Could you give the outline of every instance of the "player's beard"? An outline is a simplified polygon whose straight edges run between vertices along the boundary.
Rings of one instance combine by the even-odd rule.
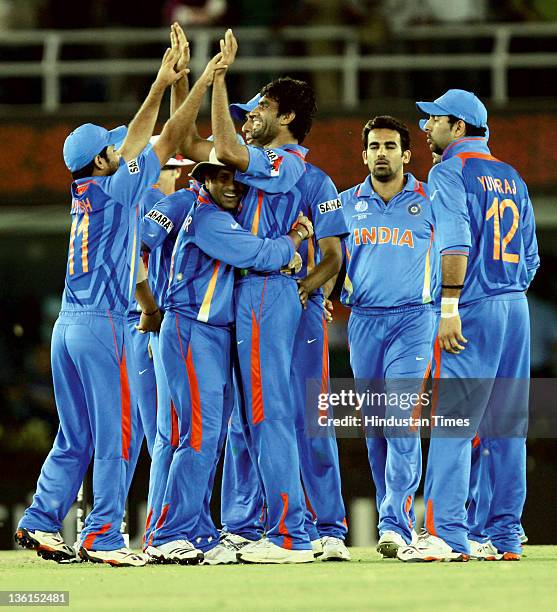
[[[372,176],[377,180],[381,182],[388,182],[392,180],[395,174],[389,164],[383,165],[378,168],[375,166],[372,172]]]

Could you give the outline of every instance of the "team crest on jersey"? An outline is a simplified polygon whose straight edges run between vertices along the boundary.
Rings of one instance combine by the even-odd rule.
[[[422,210],[422,207],[417,203],[413,203],[409,205],[407,211],[408,209],[409,214],[416,216],[420,214]]]
[[[360,213],[365,212],[368,208],[368,202],[366,201],[358,201],[355,206],[355,210]]]
[[[137,159],[131,159],[127,164],[128,170],[130,174],[136,174],[140,172],[140,169],[138,164]]]
[[[156,209],[152,209],[146,216],[153,221],[159,225],[169,234],[172,230],[174,226],[173,222],[165,215]]]
[[[276,152],[270,149],[265,149],[265,152],[271,164],[271,177],[275,177],[279,176],[280,172],[280,167],[283,161],[283,157],[279,156]]]
[[[319,204],[318,206],[320,214],[323,214],[337,210],[342,208],[342,205],[340,199],[336,199],[327,201]]]

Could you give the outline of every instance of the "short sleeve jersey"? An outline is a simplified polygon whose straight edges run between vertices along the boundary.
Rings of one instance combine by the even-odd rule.
[[[122,158],[115,173],[111,175],[86,178],[74,181],[71,186],[72,205],[71,210],[72,221],[64,292],[62,302],[62,310],[127,313],[135,290],[136,277],[140,243],[139,229],[140,213],[140,201],[145,189],[157,180],[160,170],[160,161],[149,146],[136,158],[126,163]]]

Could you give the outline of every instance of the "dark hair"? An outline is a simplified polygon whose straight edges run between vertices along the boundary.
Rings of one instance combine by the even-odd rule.
[[[478,136],[482,137],[486,135],[486,127],[478,127],[468,123],[464,121],[465,125],[465,135],[475,137],[473,136]],[[455,123],[461,119],[453,115],[448,115],[448,121],[451,128]]]
[[[396,131],[400,134],[401,147],[402,151],[410,150],[410,134],[407,126],[402,122],[391,116],[385,115],[383,116],[377,116],[369,120],[365,125],[363,129],[362,136],[363,148],[367,150],[368,142],[368,136],[370,132],[375,129],[387,129]]]
[[[82,178],[86,178],[92,176],[95,169],[95,162],[94,157],[88,164],[80,169],[75,171],[71,173],[73,180],[77,180]],[[108,146],[104,147],[98,155],[102,156],[108,162],[107,150]]]
[[[313,118],[317,110],[315,95],[312,87],[305,81],[293,79],[290,77],[285,77],[274,80],[262,88],[261,95],[272,99],[276,101],[278,105],[278,115],[283,115],[291,112],[295,112],[295,117],[288,127],[293,137],[301,144],[311,128]]]

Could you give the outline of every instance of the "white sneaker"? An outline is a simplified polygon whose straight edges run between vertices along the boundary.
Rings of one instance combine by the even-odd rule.
[[[321,540],[323,548],[323,553],[321,559],[323,561],[350,561],[351,557],[350,553],[343,540],[332,536],[323,536]]]
[[[236,553],[241,550],[246,546],[254,542],[237,534],[223,533],[218,544],[212,549],[204,553],[204,565],[234,564],[239,563]]]
[[[160,545],[156,547],[151,545],[144,550],[149,557],[149,563],[167,563],[190,564],[197,564],[202,562],[204,558],[203,552],[195,547],[192,543],[187,540],[175,540]]]
[[[286,564],[287,563],[306,563],[314,561],[313,550],[289,550],[276,545],[264,537],[260,540],[252,543],[243,547],[241,551],[237,552],[237,558],[240,562],[245,563]]]
[[[323,547],[320,537],[319,539],[313,540],[311,541],[312,551],[315,558],[320,557],[323,553]]]
[[[414,545],[417,541],[419,537],[418,533],[413,529],[411,531],[412,538],[411,541],[411,545]]]
[[[408,545],[401,535],[393,531],[385,531],[381,536],[376,547],[376,551],[381,554],[383,558],[396,558],[398,549]]]
[[[399,548],[397,552],[397,558],[406,562],[454,561],[469,561],[469,555],[455,551],[443,540],[424,531],[418,538],[417,542],[413,545]]]
[[[148,561],[147,555],[140,553],[136,553],[125,547],[119,549],[106,551],[102,550],[91,550],[81,547],[79,551],[79,556],[85,561],[96,563],[105,563],[112,566],[123,567],[141,567],[146,565]]]
[[[14,539],[17,544],[24,548],[35,550],[39,556],[46,560],[53,560],[60,563],[76,559],[76,551],[72,547],[65,543],[60,533],[46,532],[37,530],[32,531],[19,527],[14,535]]]
[[[490,541],[483,543],[472,540],[469,540],[470,550],[470,558],[476,560],[500,560],[502,556],[495,547]]]

